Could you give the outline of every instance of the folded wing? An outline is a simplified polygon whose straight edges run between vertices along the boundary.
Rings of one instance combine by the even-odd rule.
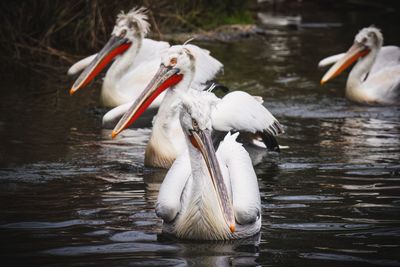
[[[232,192],[233,205],[235,214],[235,218],[238,223],[244,225],[253,223],[261,218],[261,203],[257,178],[248,153],[236,139],[239,133],[233,134],[228,133],[220,145],[216,153],[222,164],[226,166],[228,170]]]
[[[179,156],[174,162],[163,181],[161,185],[157,201],[155,210],[158,217],[162,218],[165,222],[170,222],[175,219],[178,213],[181,209],[181,198],[183,190],[187,181],[191,174],[190,158],[187,150]]]
[[[245,92],[239,91],[235,91],[228,94],[217,103],[215,109],[212,114],[212,120],[213,128],[218,131],[238,131],[249,132],[261,137],[268,149],[275,151],[279,151],[279,146],[275,138],[278,135],[284,132],[282,126],[278,121],[259,100]]]

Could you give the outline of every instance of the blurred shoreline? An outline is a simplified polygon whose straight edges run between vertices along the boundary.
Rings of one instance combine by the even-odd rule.
[[[133,7],[143,6],[147,8],[151,31],[149,38],[168,41],[172,43],[181,43],[190,38],[195,37],[197,41],[211,41],[228,42],[258,36],[266,36],[271,28],[288,27],[295,29],[309,27],[340,27],[343,20],[349,20],[349,23],[357,23],[357,11],[370,12],[376,14],[377,18],[385,14],[391,14],[400,12],[400,1],[388,0],[379,2],[370,0],[319,1],[313,0],[249,0],[245,1],[235,0],[212,1],[208,0],[196,1],[183,0],[173,1],[126,1],[78,0],[73,2],[56,0],[40,0],[42,1],[6,2],[0,3],[0,7],[4,14],[0,19],[0,34],[1,38],[0,47],[0,57],[17,66],[32,68],[47,69],[60,63],[64,65],[71,64],[80,58],[98,51],[108,39],[114,25],[116,16],[122,9],[125,13]],[[6,72],[10,66],[2,66]],[[332,9],[337,16],[332,18]],[[324,21],[319,21],[322,16]]]

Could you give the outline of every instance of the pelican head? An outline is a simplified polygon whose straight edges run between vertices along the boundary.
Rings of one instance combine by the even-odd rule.
[[[159,69],[140,96],[136,100],[129,110],[124,115],[114,129],[111,136],[114,137],[134,122],[157,97],[161,93],[168,88],[173,87],[179,83],[183,83],[187,85],[182,87],[188,90],[196,68],[195,61],[195,57],[192,52],[190,47],[187,45],[178,45],[170,47],[162,57],[161,63]]]
[[[131,9],[128,13],[121,12],[121,13],[117,15],[116,24],[112,32],[112,35],[125,37],[131,42],[142,39],[146,36],[149,30],[150,25],[147,21],[148,17],[147,17],[145,8],[141,7],[142,8],[135,8]]]
[[[149,31],[149,24],[147,21],[146,9],[142,8],[134,8],[127,13],[121,12],[117,17],[115,25],[109,40],[93,60],[84,70],[75,82],[70,90],[71,95],[81,88],[85,87],[88,84],[118,55],[125,53],[130,48],[132,44],[135,44],[136,52],[139,50],[142,40]]]
[[[232,201],[223,177],[213,144],[211,136],[212,128],[211,115],[214,104],[206,97],[202,97],[199,95],[195,98],[191,95],[182,92],[181,96],[182,102],[182,107],[180,115],[180,120],[182,128],[187,138],[192,165],[192,174],[194,179],[198,179],[205,178],[205,183],[211,183],[213,190],[206,190],[205,187],[197,188],[193,189],[199,192],[206,191],[201,193],[206,199],[208,194],[215,194],[218,201],[219,207],[214,215],[204,219],[216,227],[210,230],[222,229],[222,232],[229,233],[235,232],[235,220]],[[202,168],[205,162],[206,171],[201,173],[208,173],[208,175],[199,175],[195,168]],[[183,231],[189,231],[189,229],[180,229]],[[208,212],[204,214],[204,216],[208,216]],[[216,218],[223,218],[221,221]],[[201,162],[203,158],[203,165]]]
[[[382,47],[383,41],[383,37],[381,31],[377,28],[373,26],[369,26],[371,27],[364,28],[356,35],[353,44],[342,58],[335,63],[328,71],[321,80],[321,84],[323,84],[339,75],[342,72],[354,63],[358,59],[363,58],[368,55],[372,51],[378,51]]]
[[[202,92],[199,92],[195,94],[187,93],[178,93],[182,103],[181,106],[180,120],[182,128],[186,135],[190,137],[192,132],[197,129],[203,131],[212,131],[212,123],[211,118],[212,110],[216,104],[215,98],[207,97],[209,95]]]
[[[355,42],[357,42],[362,44],[371,50],[377,49],[381,47],[383,44],[383,36],[380,30],[380,29],[377,28],[373,26],[369,26],[371,27],[364,28],[361,30],[359,32],[355,37],[354,43]]]

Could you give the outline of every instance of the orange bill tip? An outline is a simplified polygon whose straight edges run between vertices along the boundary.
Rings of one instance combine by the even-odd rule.
[[[117,135],[118,133],[116,131],[112,131],[112,132],[111,136],[113,140]]]
[[[231,233],[235,232],[235,225],[234,224],[230,224],[229,228],[231,232]]]

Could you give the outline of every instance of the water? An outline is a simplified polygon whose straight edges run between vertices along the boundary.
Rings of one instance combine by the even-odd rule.
[[[150,134],[149,114],[138,124],[144,128],[127,130],[115,140],[111,140],[109,130],[102,130],[100,126],[101,117],[105,110],[96,107],[99,92],[97,84],[70,97],[67,90],[71,82],[60,72],[53,75],[41,75],[26,71],[4,75],[0,111],[0,234],[0,253],[3,264],[13,265],[19,263],[44,266],[81,265],[184,266],[188,265],[209,266],[295,266],[399,266],[400,214],[400,107],[366,107],[351,103],[343,98],[345,77],[340,77],[322,88],[318,82],[324,72],[315,68],[320,58],[346,50],[351,43],[354,34],[360,27],[375,23],[382,27],[388,44],[400,44],[400,40],[392,26],[396,16],[390,11],[378,19],[374,9],[361,12],[312,14],[302,13],[304,23],[336,23],[334,27],[301,27],[297,30],[282,28],[269,29],[267,36],[230,43],[203,43],[225,66],[225,74],[218,79],[233,88],[241,89],[264,97],[267,106],[285,127],[286,133],[278,139],[282,145],[290,146],[279,154],[267,154],[255,168],[259,180],[263,209],[263,223],[260,239],[231,242],[196,242],[172,240],[160,235],[162,222],[154,214],[154,205],[160,184],[167,171],[143,167],[144,149]]]

